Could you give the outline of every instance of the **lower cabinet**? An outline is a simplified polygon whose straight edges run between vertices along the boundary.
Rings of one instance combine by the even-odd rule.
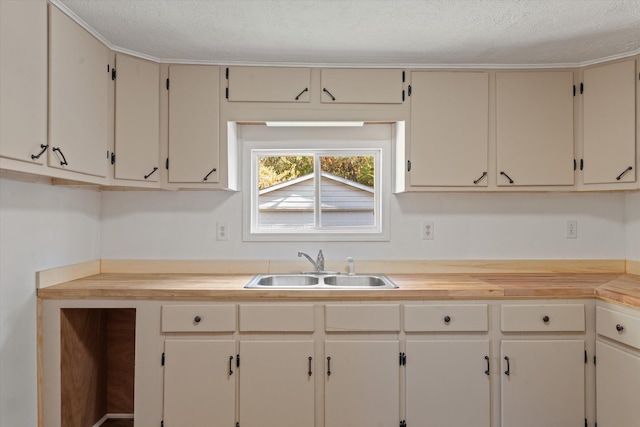
[[[406,365],[406,419],[407,425],[418,427],[436,426],[441,427],[458,427],[463,426],[490,427],[490,385],[489,340],[428,341],[407,340],[406,347],[407,360]]]
[[[236,342],[232,340],[217,341],[210,339],[166,339],[164,357],[164,427],[192,427],[233,426],[235,422],[236,378]]]
[[[400,383],[399,340],[384,341],[336,341],[325,341],[325,427],[397,427],[400,419]]]
[[[239,396],[239,422],[241,427],[313,427],[315,423],[315,377],[318,373],[314,372],[314,341],[309,340],[293,341],[272,340],[266,341],[255,341],[240,341]],[[233,425],[217,423],[212,425]]]
[[[582,427],[585,423],[585,342],[581,340],[503,340],[501,346],[502,373],[501,389],[502,427]]]

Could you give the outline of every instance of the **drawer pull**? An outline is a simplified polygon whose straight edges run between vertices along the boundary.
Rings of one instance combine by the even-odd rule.
[[[229,356],[229,370],[228,374],[231,375],[234,373],[232,369],[232,366],[233,356]]]
[[[310,377],[312,374],[312,357],[308,357],[308,376]]]
[[[487,369],[483,372],[487,375],[490,375],[490,361],[489,356],[485,356],[484,359],[485,359],[487,364]]]
[[[450,316],[446,315],[448,316],[443,317],[445,318],[443,319],[446,324],[450,323],[451,319]]]
[[[624,326],[620,325],[622,324],[618,324],[616,325],[616,329],[618,332],[622,332],[624,330]]]
[[[327,357],[327,376],[330,376],[331,374],[331,370],[330,365],[331,357]]]
[[[504,359],[507,363],[507,369],[504,373],[506,374],[504,375],[510,376],[510,360],[508,356],[505,356]]]
[[[549,323],[550,319],[550,317],[546,315],[542,318],[542,319],[544,323]]]
[[[196,324],[200,323],[202,319],[201,318],[200,316],[195,316],[194,321]]]

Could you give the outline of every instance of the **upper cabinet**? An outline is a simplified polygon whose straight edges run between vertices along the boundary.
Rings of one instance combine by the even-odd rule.
[[[47,0],[28,1],[18,0],[1,0],[0,6],[0,157],[35,163],[43,164],[46,158],[47,138]]]
[[[49,46],[49,166],[101,177],[106,176],[108,161],[108,141],[111,123],[109,123],[109,92],[112,88],[112,72],[109,61],[110,53],[109,49],[53,5],[50,9]]]
[[[321,103],[352,104],[403,104],[405,97],[404,89],[405,71],[398,69],[321,69]]]
[[[627,182],[634,182],[636,178],[636,85],[636,65],[634,59],[610,64],[584,69],[581,90],[583,97],[583,159],[581,163],[584,184],[593,184]]]
[[[540,72],[496,72],[496,82],[497,182],[499,186],[546,186],[565,185],[569,186],[574,184],[574,139],[573,128],[574,124],[573,71],[542,71]]]
[[[487,185],[488,161],[488,148],[489,80],[487,72],[412,72],[411,77],[412,92],[411,99],[411,107],[410,182],[411,186],[436,186],[483,187]]]
[[[183,65],[170,65],[169,70],[169,78],[167,85],[169,92],[169,154],[166,162],[169,183],[219,183],[219,66]]]
[[[160,89],[159,80],[159,64],[125,55],[117,54],[116,59],[116,68],[115,125],[115,179],[157,182],[159,178],[159,93]]]
[[[226,76],[228,83],[226,97],[229,101],[252,102],[289,102],[308,103],[310,99],[311,77],[311,68],[258,67],[243,67],[237,66],[226,68]]]

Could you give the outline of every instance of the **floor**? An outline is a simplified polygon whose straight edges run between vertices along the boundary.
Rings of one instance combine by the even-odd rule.
[[[103,426],[114,427],[133,427],[134,425],[134,420],[132,419],[109,419],[100,426],[105,427]]]

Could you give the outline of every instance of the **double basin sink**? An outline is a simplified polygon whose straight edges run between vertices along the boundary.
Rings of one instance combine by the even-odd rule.
[[[389,278],[383,275],[357,275],[335,274],[263,274],[257,275],[249,282],[244,287],[248,289],[288,289],[292,290],[307,289],[338,290],[342,289],[346,290],[367,289],[371,290],[386,289],[392,289],[399,288]]]

